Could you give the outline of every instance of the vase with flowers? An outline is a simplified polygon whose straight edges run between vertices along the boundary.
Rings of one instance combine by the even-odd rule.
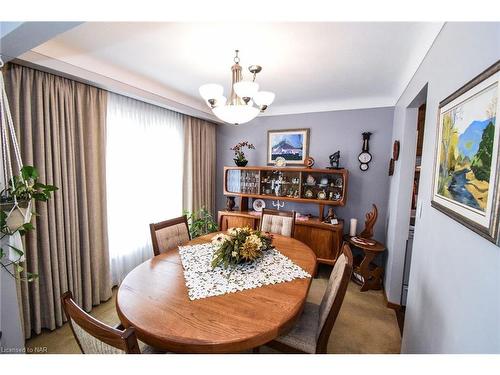
[[[246,166],[248,162],[242,149],[246,147],[249,149],[255,149],[255,146],[247,141],[243,141],[238,143],[234,146],[230,148],[230,150],[234,151],[235,155],[234,161],[237,166],[242,167]]]
[[[219,233],[212,238],[212,244],[215,249],[212,260],[212,267],[223,266],[224,268],[242,263],[250,263],[261,257],[265,251],[275,248],[272,245],[272,235],[245,227],[243,228],[231,228],[225,233]]]

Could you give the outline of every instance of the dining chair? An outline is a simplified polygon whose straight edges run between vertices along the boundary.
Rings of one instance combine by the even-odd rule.
[[[130,327],[124,330],[120,330],[109,326],[97,320],[88,314],[77,305],[74,300],[71,292],[67,291],[61,297],[63,309],[70,324],[71,329],[80,349],[83,354],[140,354],[142,349],[143,352],[153,353],[154,349],[146,345],[140,349],[134,328]]]
[[[342,253],[337,260],[330,275],[327,287],[320,305],[308,302],[306,302],[301,316],[296,324],[288,333],[277,338],[266,345],[284,352],[301,353],[326,353],[327,349],[328,340],[341,307],[351,276],[353,264],[353,258],[349,245],[345,242],[342,247]],[[257,348],[254,352],[258,352]]]
[[[150,224],[150,229],[152,240],[154,256],[156,256],[164,252],[174,248],[190,240],[191,239],[188,226],[187,217],[184,215],[180,217],[156,223]]]
[[[274,233],[289,237],[293,237],[294,233],[295,223],[295,211],[284,211],[268,209],[263,209],[260,222],[260,231]]]

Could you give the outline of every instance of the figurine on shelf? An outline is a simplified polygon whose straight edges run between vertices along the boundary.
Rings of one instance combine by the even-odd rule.
[[[334,224],[338,224],[338,220],[334,212],[334,209],[330,207],[328,210],[328,213],[324,221],[325,223]]]
[[[308,175],[306,179],[307,186],[308,185],[314,185],[316,182],[316,180],[312,175]]]
[[[373,205],[373,209],[365,215],[366,220],[365,223],[365,227],[363,231],[358,236],[366,239],[371,239],[373,236],[373,228],[376,222],[378,215],[378,211],[377,207],[374,203]]]
[[[227,211],[233,211],[233,210],[235,206],[235,197],[233,196],[227,196],[226,201],[226,207]]]
[[[330,162],[330,167],[327,168],[330,169],[339,169],[340,155],[340,150],[337,151],[329,156]]]

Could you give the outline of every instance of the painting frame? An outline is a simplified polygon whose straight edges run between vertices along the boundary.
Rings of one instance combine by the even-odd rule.
[[[437,118],[436,140],[434,156],[433,179],[431,206],[500,247],[500,125],[496,119],[500,111],[498,98],[500,91],[500,61],[497,62],[440,102]],[[492,144],[487,184],[485,189],[479,190],[479,182],[483,188],[486,181],[478,181],[474,167],[474,160],[462,155],[462,151],[458,151],[463,169],[458,171],[454,170],[451,178],[449,169],[444,174],[445,178],[451,179],[444,190],[443,167],[443,156],[447,167],[449,165],[448,156],[450,150],[443,148],[444,118],[448,115],[451,123],[449,137],[456,137],[456,148],[465,150],[482,147],[480,143],[467,140],[466,134],[473,124],[477,125],[482,123],[493,128]],[[480,100],[485,100],[486,94],[492,95],[491,106],[494,110],[494,124],[488,115],[484,121],[476,120],[468,124],[464,132],[460,134],[455,128],[455,120],[451,121],[451,117],[454,112],[461,111],[460,120],[473,118],[469,112],[474,112],[479,105]],[[472,197],[474,205],[455,196],[452,192],[457,190],[459,173],[462,180],[460,190]],[[480,195],[481,204],[477,196],[470,192],[474,189],[482,192],[486,191],[486,199]],[[485,138],[486,126],[481,132],[481,142]],[[475,159],[480,150],[476,150],[473,156]],[[473,182],[469,181],[467,176],[473,176]],[[471,133],[476,134],[476,126]],[[459,139],[463,134],[465,139]]]
[[[306,158],[309,157],[309,148],[310,128],[298,128],[294,129],[284,129],[268,130],[267,135],[267,165],[275,165],[275,160],[273,150],[273,146],[276,146],[275,141],[281,137],[287,137],[302,136],[302,142],[301,155],[300,159],[292,159],[286,158],[292,156],[282,155],[276,155],[279,156],[284,156],[287,165],[304,165]]]

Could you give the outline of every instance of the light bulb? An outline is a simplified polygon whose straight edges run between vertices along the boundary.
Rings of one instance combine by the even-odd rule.
[[[223,96],[223,89],[222,85],[210,83],[212,84],[207,84],[203,85],[199,88],[199,92],[202,97],[206,102],[210,99],[215,99],[220,97]]]

